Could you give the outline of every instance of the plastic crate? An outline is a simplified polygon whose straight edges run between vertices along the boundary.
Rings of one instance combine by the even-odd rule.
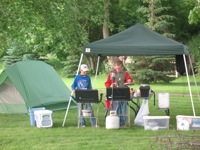
[[[36,126],[39,128],[43,128],[52,127],[53,125],[52,115],[52,111],[48,110],[37,110],[39,111],[34,111],[34,114],[36,122]]]
[[[158,130],[169,129],[169,121],[170,117],[168,116],[145,116],[143,117],[144,123],[144,129],[147,130]]]
[[[200,116],[190,116],[178,115],[177,117],[176,115],[177,126],[177,130],[200,130]]]
[[[29,108],[28,112],[29,110],[30,122],[31,126],[36,126],[35,118],[34,115],[34,111],[41,110],[45,110],[45,107],[40,107],[36,108]]]

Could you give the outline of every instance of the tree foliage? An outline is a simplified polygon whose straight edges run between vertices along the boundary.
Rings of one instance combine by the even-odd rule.
[[[198,18],[197,0],[135,0],[101,0],[97,1],[89,0],[43,0],[0,0],[0,57],[9,64],[20,60],[29,59],[39,59],[46,60],[50,55],[56,58],[56,63],[60,62],[63,66],[65,72],[73,70],[73,64],[78,65],[78,61],[81,53],[83,45],[103,38],[102,30],[105,12],[107,11],[104,6],[105,1],[109,7],[109,20],[108,24],[110,35],[120,32],[138,22],[149,25],[153,24],[152,28],[161,33],[167,33],[176,35],[175,39],[184,43],[200,31],[200,26],[196,24],[189,25],[188,20],[188,16],[191,9],[194,18]],[[96,58],[92,57],[84,57],[84,62],[87,63],[94,70],[96,63]],[[74,66],[74,70],[78,69]]]
[[[169,75],[173,73],[174,69],[174,64],[170,63],[171,62],[173,58],[164,56],[166,57],[161,56],[161,57],[155,56],[157,57],[151,56],[153,57],[148,56],[150,57],[142,57],[142,59],[137,57],[133,57],[133,62],[134,62],[130,68],[129,69],[133,70],[133,75],[136,81],[140,82],[141,83],[155,82],[160,81],[168,82],[172,80],[174,78],[170,78]],[[138,12],[141,13],[146,20],[145,24],[151,29],[171,37],[174,36],[169,30],[170,26],[174,25],[172,22],[174,18],[172,15],[167,15],[167,11],[171,8],[167,6],[163,6],[164,4],[162,0],[142,0],[142,6],[138,8]]]
[[[144,4],[140,7],[138,8],[138,12],[143,14],[144,18],[148,19],[147,20],[145,23],[147,26],[153,30],[154,30],[163,34],[165,34],[169,37],[174,37],[174,34],[170,33],[169,28],[169,27],[174,26],[173,19],[174,21],[175,17],[171,15],[168,14],[169,10],[170,12],[171,7],[167,6],[164,5],[166,4],[161,2],[168,2],[168,0],[142,0],[142,1]]]
[[[194,57],[195,63],[195,67],[196,73],[197,71],[199,75],[200,73],[200,59],[199,61],[200,53],[200,42],[199,44],[200,38],[200,34],[196,35],[198,36],[191,37],[193,38],[187,43],[189,47],[193,57]]]
[[[132,59],[134,63],[130,64],[127,65],[127,67],[134,79],[136,83],[145,83],[156,82],[161,81],[168,82],[174,79],[175,78],[169,76],[174,75],[174,72],[175,68],[173,64],[174,60],[174,58],[170,56],[161,57],[159,56],[152,56],[144,57],[146,56],[141,56],[139,57],[133,57]]]
[[[48,54],[56,55],[61,61],[65,61],[67,57],[71,55],[75,55],[80,56],[84,44],[88,43],[89,39],[89,33],[94,30],[90,29],[102,23],[103,16],[102,15],[104,11],[102,4],[102,1],[96,2],[91,0],[85,1],[79,1],[73,0],[69,1],[63,0],[59,1],[45,0],[38,0],[34,1],[30,0],[25,1],[23,0],[2,0],[0,3],[1,10],[0,11],[2,21],[0,30],[2,34],[0,38],[3,42],[5,46],[2,46],[2,54],[8,54],[4,59],[9,56],[11,59],[13,55],[14,56],[21,56],[29,54],[34,56],[38,59],[44,57]]]
[[[195,7],[191,10],[190,11],[188,18],[189,19],[189,23],[192,24],[197,24],[200,20],[200,1],[198,0],[196,2],[196,3]]]

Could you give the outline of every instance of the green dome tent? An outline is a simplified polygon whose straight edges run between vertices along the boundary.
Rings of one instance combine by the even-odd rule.
[[[28,108],[39,107],[44,107],[51,110],[59,110],[66,109],[71,92],[65,84],[61,79],[53,67],[41,61],[32,61],[24,61],[18,62],[8,67],[4,70],[0,76],[0,113],[7,113],[11,114],[16,113],[28,113]],[[75,103],[71,103],[70,107],[75,106]]]

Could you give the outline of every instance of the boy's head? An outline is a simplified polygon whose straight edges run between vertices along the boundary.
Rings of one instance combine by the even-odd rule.
[[[115,64],[114,68],[115,68],[117,72],[119,72],[123,70],[124,66],[122,61],[119,61],[115,62]]]
[[[86,64],[82,64],[80,67],[80,71],[82,75],[87,74],[87,72],[89,69],[87,65]]]

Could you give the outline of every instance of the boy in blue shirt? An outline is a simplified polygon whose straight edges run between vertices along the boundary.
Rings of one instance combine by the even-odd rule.
[[[74,79],[74,81],[71,87],[73,92],[75,92],[76,88],[77,89],[89,90],[92,89],[90,76],[87,75],[88,70],[89,70],[87,65],[86,64],[82,64],[80,67],[80,74],[76,75]],[[82,111],[84,107],[85,104],[85,109],[88,110],[92,110],[92,108],[91,103],[78,103],[78,112],[79,120],[79,124],[81,127],[85,127],[85,119],[83,117]],[[96,118],[94,118],[94,114],[92,114],[92,117],[90,119],[91,125],[94,127],[99,127],[96,124]]]

